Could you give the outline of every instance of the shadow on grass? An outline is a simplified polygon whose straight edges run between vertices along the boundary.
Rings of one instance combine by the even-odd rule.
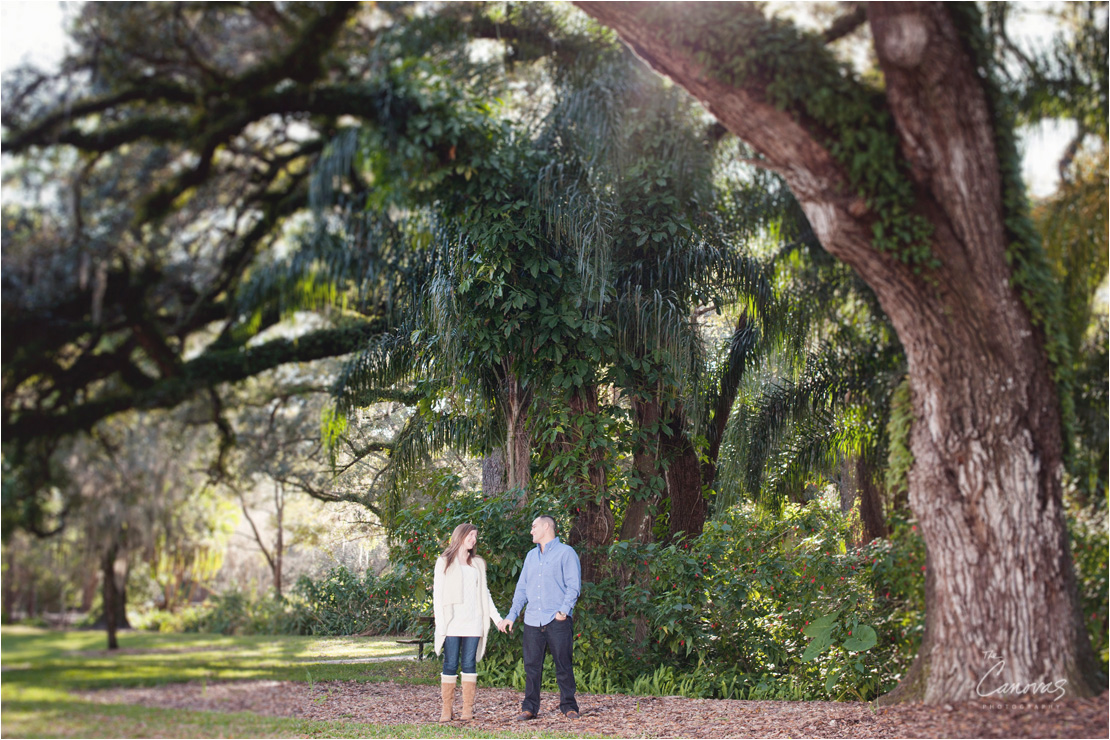
[[[78,690],[133,686],[148,686],[195,681],[269,680],[290,681],[396,681],[404,683],[433,684],[439,679],[437,661],[416,662],[401,654],[410,652],[390,638],[324,638],[289,636],[233,636],[188,634],[128,633],[121,635],[119,651],[101,650],[102,634],[93,632],[51,632],[3,629],[4,683]],[[331,661],[363,659],[369,657],[381,658],[383,662],[342,664]]]
[[[311,682],[335,681],[392,682],[431,685],[438,683],[440,666],[436,660],[414,661],[404,655],[412,650],[395,644],[395,638],[331,638],[139,633],[122,633],[120,651],[103,650],[104,633],[79,631],[59,632],[5,627],[0,633],[4,670],[1,688],[2,737],[294,737],[515,737],[519,732],[481,731],[457,725],[423,724],[388,725],[272,717],[241,712],[230,713],[86,702],[67,692],[120,687],[155,686],[187,682],[259,680]],[[404,659],[347,664],[320,662],[392,655]],[[538,732],[535,737],[559,737]]]

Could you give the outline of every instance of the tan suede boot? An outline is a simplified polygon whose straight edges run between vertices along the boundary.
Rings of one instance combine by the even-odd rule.
[[[441,712],[440,722],[448,722],[452,720],[452,715],[456,683],[456,677],[452,676],[441,676],[442,714]]]
[[[461,678],[463,704],[463,708],[460,717],[461,720],[469,720],[473,719],[473,711],[476,693],[476,688],[477,674],[470,674],[462,673]]]

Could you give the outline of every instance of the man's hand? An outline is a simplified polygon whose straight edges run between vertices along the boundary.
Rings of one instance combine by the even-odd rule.
[[[565,621],[567,618],[567,614],[561,611],[557,611],[555,615],[555,620],[560,621]]]
[[[503,633],[508,632],[512,632],[513,626],[513,622],[507,619],[502,619],[497,625],[498,630]]]

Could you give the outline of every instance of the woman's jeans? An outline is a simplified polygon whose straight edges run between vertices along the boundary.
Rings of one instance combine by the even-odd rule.
[[[480,638],[476,636],[466,637],[446,636],[443,648],[443,666],[442,675],[447,676],[457,676],[461,657],[461,665],[462,673],[471,674],[476,674],[476,656]]]

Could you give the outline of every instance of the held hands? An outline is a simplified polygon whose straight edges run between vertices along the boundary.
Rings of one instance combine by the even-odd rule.
[[[513,622],[507,619],[502,619],[497,625],[498,630],[503,633],[508,632],[512,632],[513,626]]]

